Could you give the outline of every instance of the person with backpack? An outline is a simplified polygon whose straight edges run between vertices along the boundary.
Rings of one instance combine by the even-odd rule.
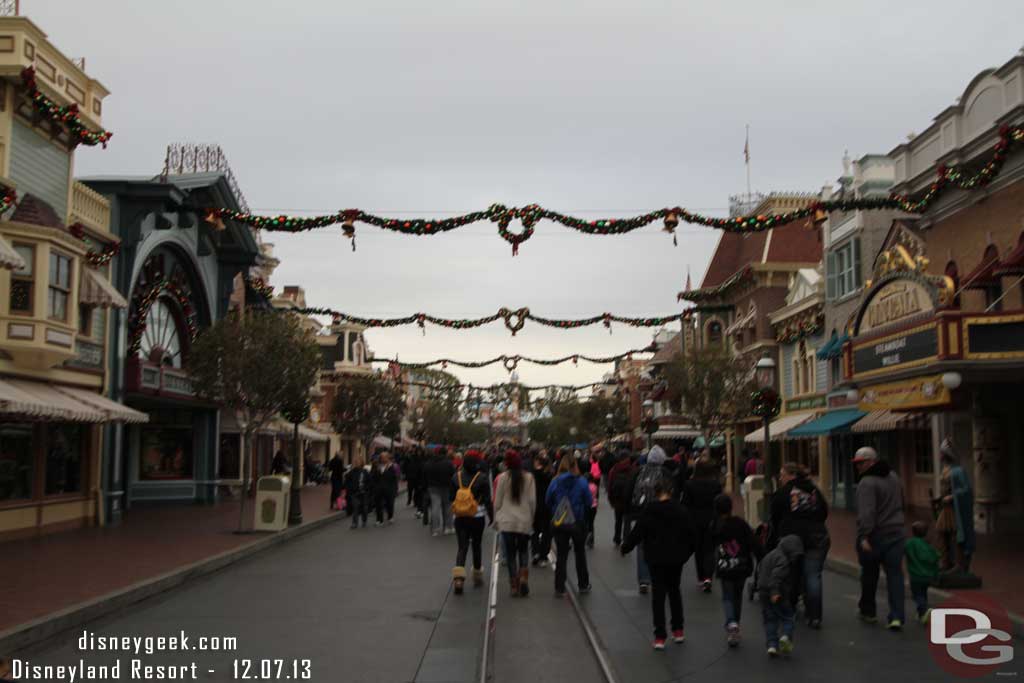
[[[664,466],[667,456],[660,446],[655,445],[647,455],[646,462],[636,472],[631,483],[629,513],[626,520],[627,536],[638,521],[645,507],[656,500],[655,489],[659,482],[668,481],[668,486],[673,490],[672,479]],[[640,594],[647,594],[651,585],[651,576],[645,554],[645,549],[642,543],[637,547],[637,576]]]
[[[722,486],[719,480],[719,466],[709,457],[702,457],[695,463],[694,476],[685,482],[682,489],[682,502],[693,520],[696,538],[694,553],[699,588],[705,593],[710,593],[712,589],[713,564],[712,555],[711,526],[715,519],[714,499],[722,492]]]
[[[632,526],[621,548],[621,554],[626,555],[635,547],[643,547],[653,583],[652,605],[654,629],[653,649],[664,650],[667,637],[664,606],[667,597],[670,605],[672,637],[675,643],[685,642],[683,605],[680,587],[683,566],[692,553],[694,540],[692,525],[685,509],[675,499],[672,478],[663,477],[655,479],[652,500],[645,504],[636,523]]]
[[[614,513],[614,520],[613,543],[616,548],[621,545],[623,524],[624,519],[629,510],[630,498],[630,489],[634,472],[634,464],[628,453],[623,452],[609,470],[606,476],[606,483],[608,499]]]
[[[482,553],[482,537],[487,522],[495,519],[491,496],[491,489],[486,472],[482,471],[482,456],[478,451],[470,450],[463,457],[462,466],[452,480],[454,495],[451,499],[451,510],[454,517],[454,527],[458,542],[456,562],[453,571],[453,588],[456,595],[462,595],[466,576],[466,567],[467,555],[471,546],[473,557],[473,586],[478,587],[483,584]]]
[[[719,494],[714,500],[714,509],[717,516],[712,528],[712,541],[715,551],[714,573],[719,578],[728,647],[737,647],[740,641],[740,622],[742,610],[744,588],[747,578],[753,573],[755,549],[754,533],[748,523],[740,517],[733,515],[733,503],[731,497],[725,494]]]
[[[781,468],[779,478],[780,487],[770,501],[770,524],[774,534],[778,538],[791,534],[799,536],[805,548],[801,563],[797,568],[796,590],[792,600],[794,605],[802,587],[808,626],[815,629],[821,628],[823,612],[823,589],[822,574],[830,545],[830,536],[826,525],[829,509],[824,495],[814,484],[803,467],[795,463],[786,463]]]
[[[581,477],[577,461],[571,454],[567,454],[560,460],[558,474],[549,486],[545,498],[551,513],[551,526],[556,548],[555,589],[556,598],[564,596],[570,543],[574,552],[578,591],[582,594],[589,593],[591,589],[585,548],[587,512],[593,503],[587,479]]]
[[[536,504],[536,493],[532,474],[523,471],[523,463],[520,454],[514,450],[509,450],[504,457],[505,471],[497,477],[494,502],[495,524],[504,546],[510,580],[511,597],[527,596],[529,592],[529,546]]]

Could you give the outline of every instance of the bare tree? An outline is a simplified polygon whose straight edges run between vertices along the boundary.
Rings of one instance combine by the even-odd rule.
[[[750,363],[719,347],[706,347],[697,349],[691,349],[675,357],[664,369],[664,376],[667,383],[667,398],[702,434],[707,445],[715,438],[721,435],[741,418],[749,414],[751,406],[751,393],[755,389]]]

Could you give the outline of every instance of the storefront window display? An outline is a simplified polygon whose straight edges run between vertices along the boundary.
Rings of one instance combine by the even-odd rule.
[[[141,455],[140,480],[190,479],[192,475],[192,455],[193,435],[191,429],[178,427],[159,426],[155,428],[143,428],[141,435]]]
[[[33,466],[33,425],[29,423],[0,423],[0,502],[27,499],[32,498]]]
[[[44,495],[57,495],[82,492],[84,460],[83,456],[86,445],[86,427],[78,424],[64,423],[47,424],[48,435]]]

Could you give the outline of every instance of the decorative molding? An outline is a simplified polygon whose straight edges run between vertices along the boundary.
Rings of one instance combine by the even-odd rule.
[[[73,335],[67,332],[50,328],[46,328],[45,341],[50,344],[71,348],[73,344],[74,339]]]
[[[30,340],[34,339],[35,325],[32,324],[16,323],[11,322],[8,326],[8,338],[13,339],[26,340]]]

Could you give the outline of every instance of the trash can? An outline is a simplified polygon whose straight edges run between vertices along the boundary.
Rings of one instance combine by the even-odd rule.
[[[766,521],[767,515],[764,506],[764,492],[765,484],[763,475],[750,475],[744,481],[744,514],[745,518],[751,527],[755,527],[762,522]]]
[[[282,475],[263,476],[258,479],[255,503],[255,515],[253,529],[259,531],[280,531],[286,529],[288,525],[288,519],[290,488],[290,477]]]

